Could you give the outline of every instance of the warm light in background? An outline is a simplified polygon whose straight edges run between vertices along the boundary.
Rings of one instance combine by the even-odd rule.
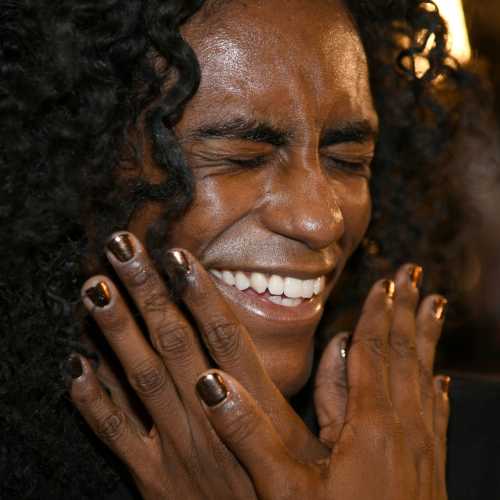
[[[465,18],[462,0],[433,0],[439,9],[441,15],[447,22],[449,33],[449,41],[448,45],[452,56],[458,60],[462,64],[466,63],[471,60],[472,53]]]
[[[451,56],[455,58],[459,63],[464,64],[468,63],[472,57],[472,53],[465,17],[462,0],[434,0],[434,2],[439,9],[440,14],[448,25],[448,47]],[[426,47],[422,55],[416,55],[414,58],[416,76],[421,77],[426,73],[429,68],[429,62],[426,56],[433,46],[435,42],[435,34],[430,34]],[[440,82],[443,78],[437,77],[436,83]],[[428,4],[426,5],[429,10],[434,9]]]

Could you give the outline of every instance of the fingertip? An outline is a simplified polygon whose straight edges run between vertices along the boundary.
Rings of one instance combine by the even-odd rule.
[[[81,298],[84,305],[90,312],[94,311],[96,307],[100,309],[110,306],[116,294],[116,290],[113,283],[105,275],[98,275],[90,278],[81,286]]]
[[[447,399],[449,398],[449,388],[452,380],[450,376],[444,375],[439,375],[434,378],[434,387],[436,395],[442,398]]]
[[[227,385],[220,371],[215,370],[211,370],[202,374],[198,379],[196,386],[196,390],[199,397],[206,407],[213,409],[225,402],[228,396],[229,392]]]

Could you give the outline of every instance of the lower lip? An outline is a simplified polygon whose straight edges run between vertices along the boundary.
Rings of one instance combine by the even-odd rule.
[[[303,299],[302,303],[294,307],[289,307],[273,303],[266,299],[264,294],[259,294],[250,288],[244,291],[240,291],[237,287],[228,285],[218,278],[212,277],[219,289],[229,301],[255,315],[268,320],[279,322],[303,322],[307,323],[318,320],[321,316],[323,309],[322,293],[310,299]]]

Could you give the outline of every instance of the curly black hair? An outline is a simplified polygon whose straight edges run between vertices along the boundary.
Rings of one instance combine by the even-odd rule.
[[[104,241],[112,231],[125,228],[130,217],[145,201],[158,200],[168,205],[165,215],[148,230],[148,250],[158,262],[167,239],[170,222],[180,217],[194,198],[194,180],[172,129],[200,83],[200,68],[193,52],[180,33],[180,28],[202,5],[204,0],[0,0],[0,227],[3,235],[0,254],[0,320],[2,335],[0,346],[0,473],[2,498],[100,498],[127,474],[113,456],[94,437],[68,399],[61,375],[62,362],[72,350],[92,358],[93,354],[80,340],[84,321],[80,315],[79,287],[86,277],[104,265],[100,257]],[[439,280],[454,257],[459,258],[456,242],[459,204],[442,191],[451,174],[445,167],[464,101],[477,85],[475,77],[452,61],[446,51],[447,29],[433,2],[416,0],[345,0],[361,33],[370,65],[373,95],[381,121],[381,133],[373,168],[374,217],[366,240],[349,265],[347,303],[360,303],[371,280],[409,259],[427,266],[429,287],[446,292],[446,284]],[[157,165],[166,172],[166,182],[152,185],[139,176],[118,175],[141,161],[141,152],[131,141],[143,129]],[[415,71],[416,58],[428,60],[428,70],[422,75]],[[425,51],[426,41],[434,35],[433,49]]]

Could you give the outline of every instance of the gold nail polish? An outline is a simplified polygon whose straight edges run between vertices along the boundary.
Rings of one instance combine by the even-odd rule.
[[[383,282],[383,286],[385,290],[387,297],[391,300],[393,300],[395,296],[396,290],[395,282],[392,280],[386,280]]]
[[[124,263],[132,259],[135,253],[133,244],[128,234],[124,233],[114,236],[107,244],[107,248],[119,261]]]
[[[228,394],[228,390],[222,377],[216,373],[210,373],[200,378],[196,386],[197,391],[201,399],[204,401],[207,406],[211,407],[215,406],[225,400]]]
[[[86,296],[92,301],[92,303],[98,307],[104,307],[110,303],[111,299],[111,295],[110,290],[108,286],[105,282],[101,282],[97,284],[97,285],[86,290],[85,291]]]
[[[422,283],[423,277],[423,268],[419,266],[415,266],[410,269],[410,278],[411,282],[415,289],[419,289]]]
[[[440,376],[438,379],[439,386],[442,392],[447,395],[449,391],[449,387],[451,382],[451,378],[448,376]]]
[[[444,318],[448,304],[448,303],[447,299],[441,297],[436,299],[435,300],[433,306],[433,312],[436,319],[441,320]]]

